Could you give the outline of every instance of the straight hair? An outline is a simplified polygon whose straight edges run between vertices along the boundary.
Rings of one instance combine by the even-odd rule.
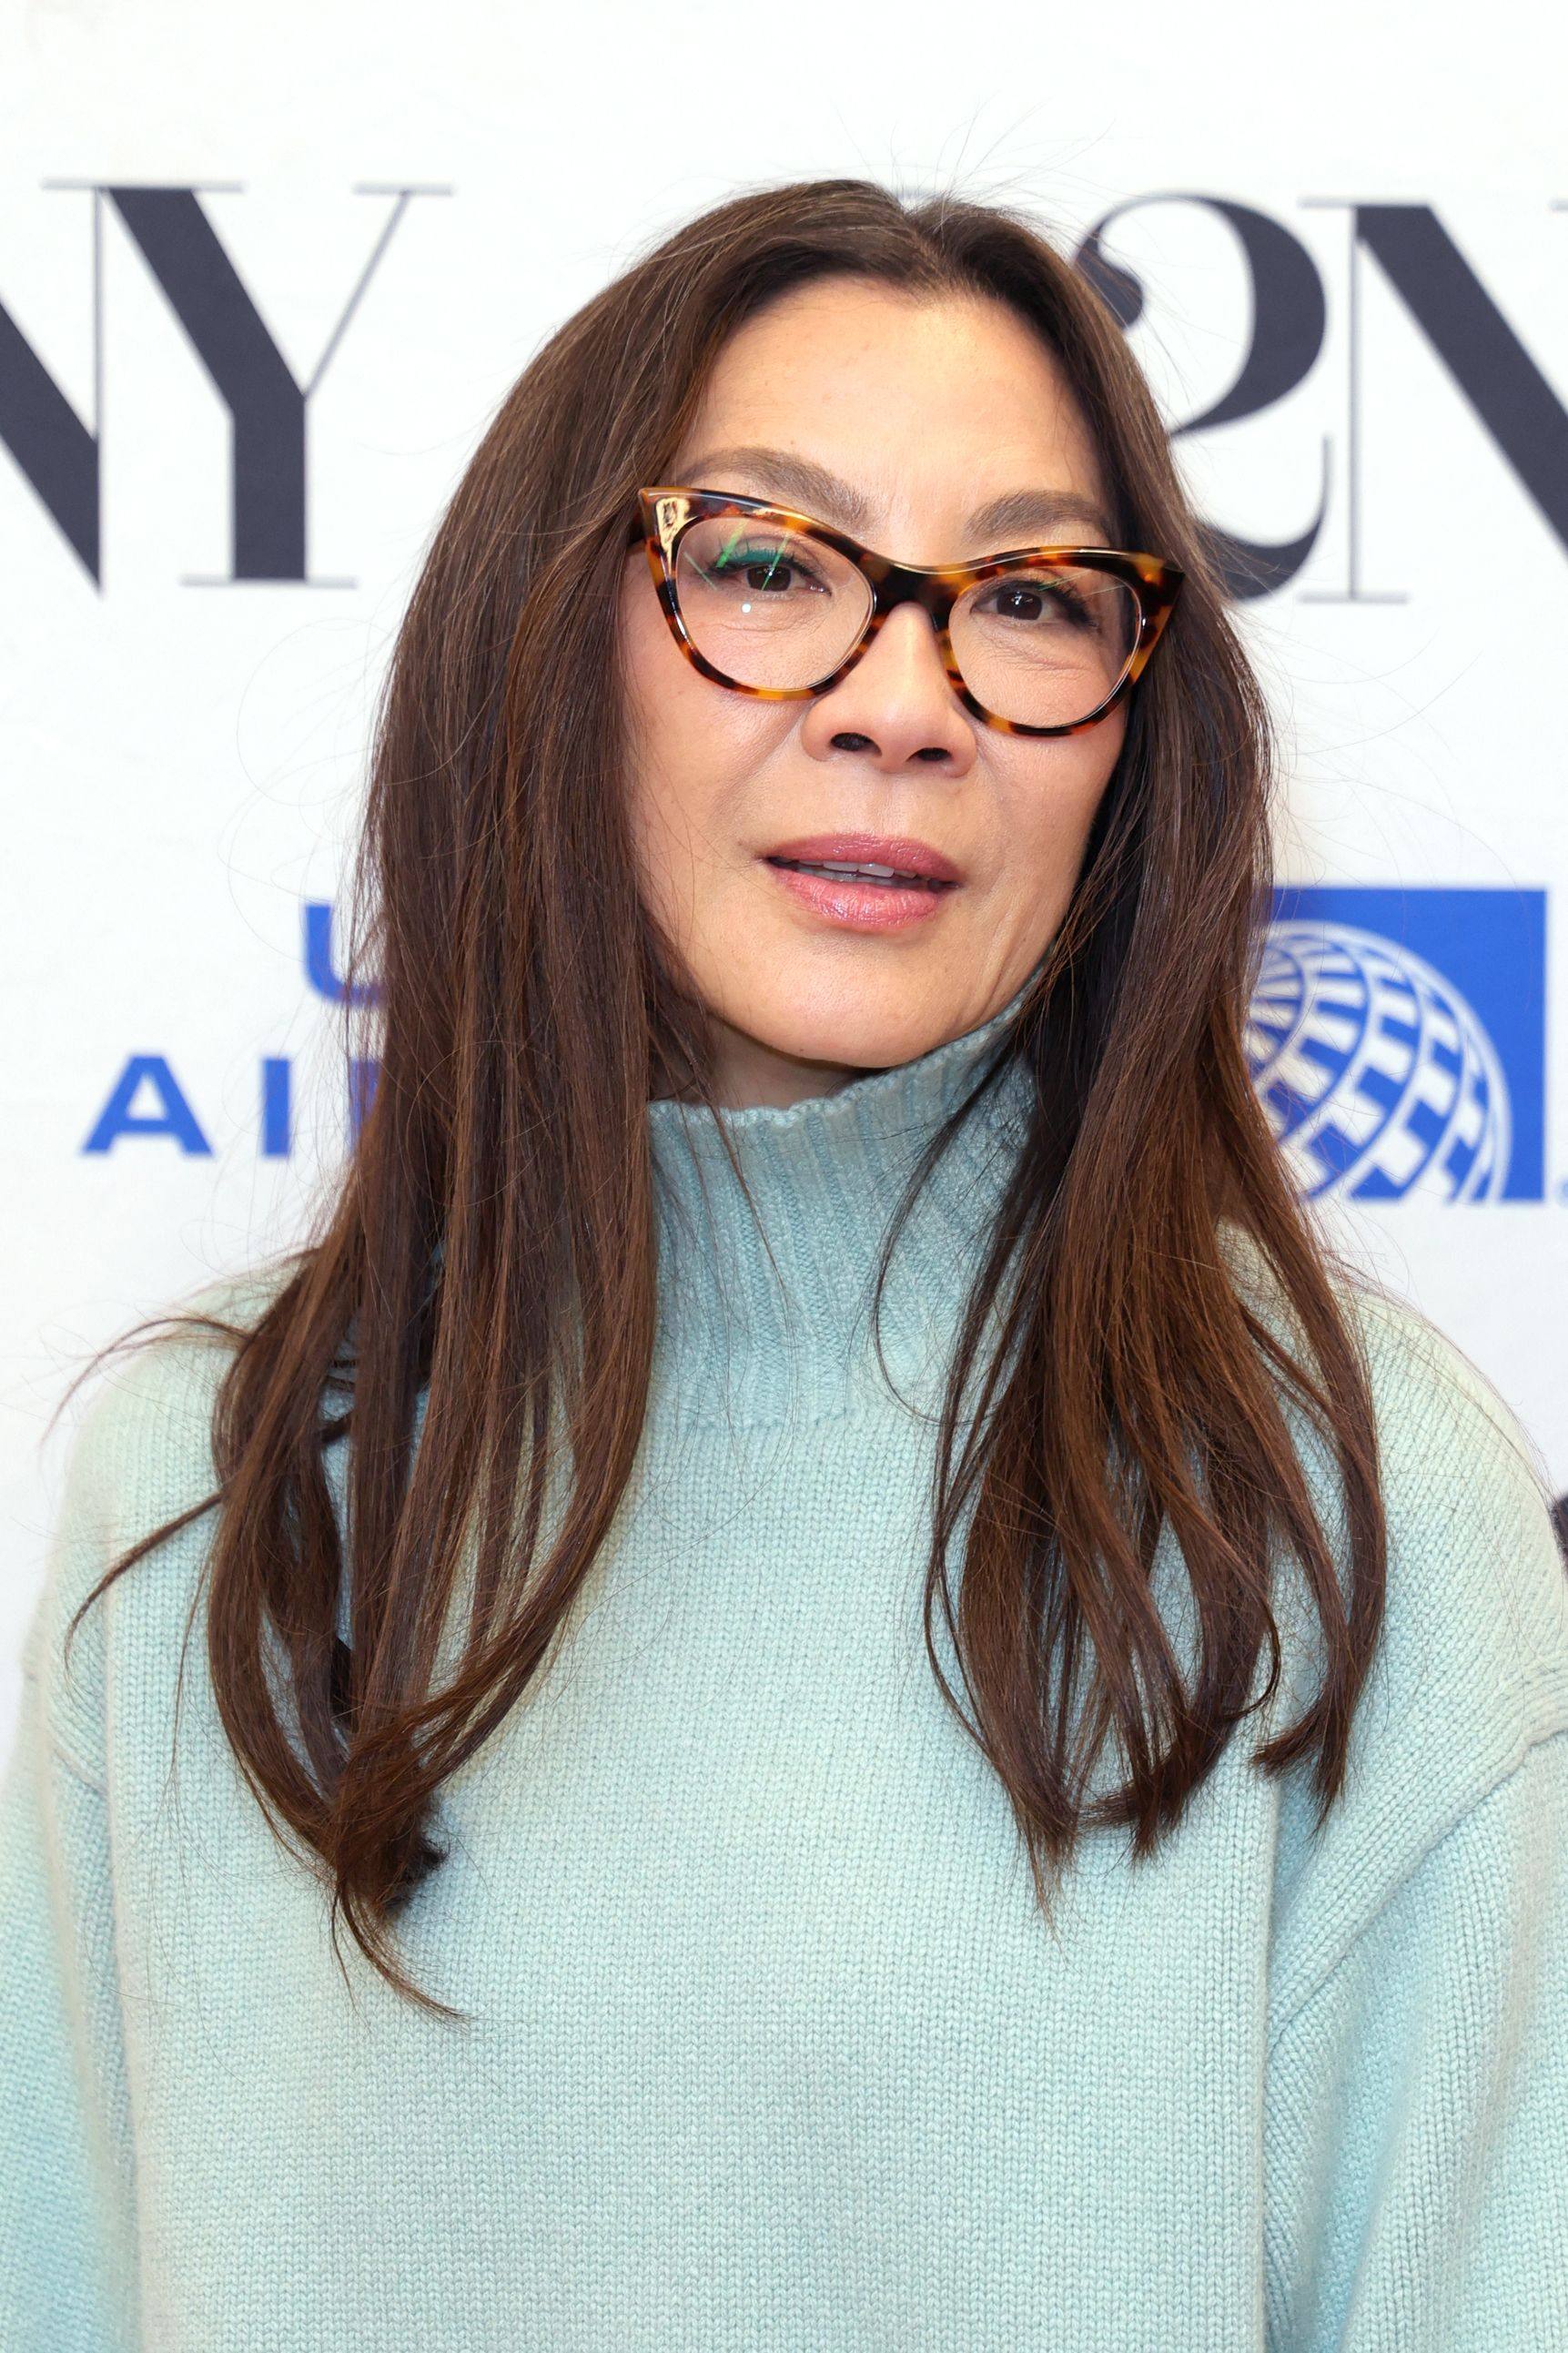
[[[740,324],[790,290],[841,274],[923,301],[1001,302],[1034,330],[1065,375],[1097,442],[1122,545],[1166,554],[1188,575],[1163,646],[1139,682],[1068,908],[994,1059],[921,1158],[882,1242],[875,1296],[924,1176],[1004,1064],[1027,1065],[1028,1128],[958,1329],[940,1429],[924,1604],[926,1647],[944,1694],[1005,1784],[1042,1906],[1087,1827],[1124,1826],[1133,1862],[1152,1854],[1282,1671],[1270,1563],[1294,1560],[1322,1641],[1319,1687],[1252,1761],[1273,1776],[1310,1757],[1321,1822],[1342,1786],[1352,1717],[1384,1617],[1386,1538],[1365,1346],[1335,1289],[1357,1284],[1289,1176],[1249,1073],[1244,1041],[1268,908],[1277,751],[1215,548],[1185,498],[1152,394],[1095,280],[1021,212],[944,195],[910,202],[863,179],[816,178],[739,194],[667,235],[552,333],[500,406],[429,541],[377,703],[346,960],[351,1001],[372,990],[377,1084],[342,1173],[256,1315],[170,1312],[113,1344],[198,1328],[232,1348],[214,1398],[214,1492],[124,1552],[71,1620],[172,1531],[208,1512],[206,1653],[221,1724],[276,1835],[293,1835],[367,1958],[402,1996],[453,2020],[397,1958],[396,1915],[445,1857],[434,1832],[440,1788],[516,1706],[542,1665],[615,1517],[645,1427],[658,1303],[649,1097],[678,1092],[717,1112],[704,1007],[639,894],[625,790],[629,750],[615,620],[636,488],[664,480],[717,354]],[[1175,1541],[1192,1603],[1190,1671],[1158,1608],[1152,1570],[1163,1530]],[[1298,1409],[1333,1460],[1342,1506],[1338,1562],[1291,1430]],[[973,1722],[937,1662],[931,1615],[940,1603],[955,1641]],[[454,1669],[437,1674],[443,1634],[460,1592],[466,1610]],[[1226,1229],[1262,1272],[1268,1296],[1248,1297]],[[948,1550],[970,1510],[956,1598]],[[1108,1740],[1118,1771],[1089,1794]]]

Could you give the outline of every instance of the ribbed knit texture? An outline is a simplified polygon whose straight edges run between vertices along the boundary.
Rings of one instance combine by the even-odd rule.
[[[187,1339],[112,1371],[73,1440],[0,1809],[0,2344],[7,2353],[488,2353],[789,2348],[789,2353],[1548,2353],[1568,2330],[1568,1592],[1521,1431],[1492,1387],[1413,1312],[1360,1305],[1373,1347],[1393,1544],[1387,1632],[1355,1728],[1350,1792],[1316,1839],[1305,1777],[1270,1783],[1247,1761],[1277,1714],[1250,1718],[1161,1853],[1133,1868],[1115,1833],[1090,1836],[1047,1927],[999,1781],[938,1691],[921,1627],[934,1428],[956,1317],[1020,1128],[1017,1072],[960,1139],[894,1258],[884,1326],[889,1388],[861,1313],[883,1226],[915,1154],[1010,1009],[974,1032],[831,1096],[728,1116],[764,1227],[755,1227],[708,1114],[653,1104],[663,1250],[654,1402],[630,1492],[547,1669],[493,1741],[443,1788],[437,1833],[451,1852],[404,1915],[412,1974],[476,2021],[451,2028],[398,2001],[341,1931],[339,1974],[321,1889],[274,1843],[221,1733],[197,1618],[175,1732],[175,1678],[211,1524],[200,1522],[119,1580],[60,1660],[66,1620],[120,1546],[206,1492],[220,1346]]]

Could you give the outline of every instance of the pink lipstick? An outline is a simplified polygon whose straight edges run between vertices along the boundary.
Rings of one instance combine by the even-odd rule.
[[[931,845],[910,837],[887,837],[860,832],[814,835],[781,842],[763,859],[794,897],[814,912],[849,928],[870,931],[900,929],[934,917],[945,897],[963,881],[959,868]]]

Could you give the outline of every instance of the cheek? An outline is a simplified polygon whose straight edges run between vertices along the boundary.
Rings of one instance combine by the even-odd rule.
[[[689,686],[701,683],[672,640],[645,572],[631,571],[623,588],[619,617],[622,666],[626,699],[628,814],[645,880],[656,904],[668,903],[668,872],[673,868],[672,839],[682,830],[683,804],[700,791],[702,746],[689,707]]]
[[[626,684],[630,821],[646,891],[652,904],[670,920],[693,910],[743,835],[747,784],[768,748],[759,736],[759,714],[774,707],[750,703],[703,679],[676,646],[646,577],[623,596],[621,616],[623,669]]]
[[[1048,756],[1024,759],[1011,773],[1008,786],[1009,834],[1037,888],[1054,885],[1064,893],[1076,881],[1095,817],[1112,776],[1127,733],[1126,712],[1120,708],[1107,722],[1082,736],[1068,738],[1051,748]]]

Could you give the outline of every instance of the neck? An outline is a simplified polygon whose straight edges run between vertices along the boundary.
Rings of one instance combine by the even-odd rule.
[[[866,1069],[829,1060],[816,1060],[777,1051],[715,1016],[709,1017],[715,1060],[715,1088],[720,1105],[728,1111],[764,1105],[785,1109],[803,1099],[829,1095],[860,1077],[871,1074]]]
[[[789,1414],[845,1415],[866,1404],[874,1388],[886,1396],[868,1314],[881,1242],[922,1150],[985,1071],[1029,983],[984,1024],[909,1061],[849,1079],[831,1092],[714,1113],[666,1097],[647,1106],[658,1203],[659,1325],[654,1377],[663,1410],[679,1420],[770,1423]],[[1027,1070],[1011,1061],[966,1119],[921,1191],[889,1265],[880,1326],[884,1360],[897,1382],[925,1393],[944,1378],[967,1280],[977,1268],[1022,1135],[1032,1090]],[[728,1144],[745,1180],[738,1183]]]

